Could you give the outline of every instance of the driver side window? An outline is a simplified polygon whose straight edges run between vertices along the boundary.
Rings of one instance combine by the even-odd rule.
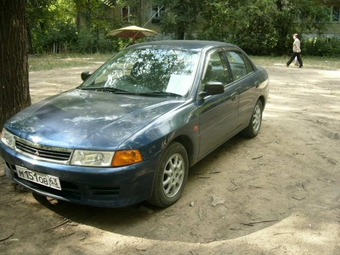
[[[228,69],[224,59],[223,52],[219,52],[217,51],[212,53],[208,56],[208,60],[205,74],[203,80],[203,84],[206,84],[207,82],[214,81],[220,82],[224,85],[230,82],[230,78]]]

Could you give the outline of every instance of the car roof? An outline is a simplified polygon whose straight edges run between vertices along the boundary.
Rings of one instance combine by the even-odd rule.
[[[146,47],[163,47],[163,46],[173,48],[191,49],[195,49],[197,50],[207,48],[222,47],[226,47],[226,46],[230,47],[234,47],[238,48],[234,45],[229,43],[220,42],[216,41],[195,40],[194,40],[165,40],[161,41],[154,41],[135,44],[129,47],[143,48]]]

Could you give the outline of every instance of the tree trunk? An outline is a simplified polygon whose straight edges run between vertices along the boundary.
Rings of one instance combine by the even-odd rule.
[[[12,1],[4,0],[0,0],[0,82],[0,130],[1,130],[5,121],[18,112],[31,104],[31,100],[29,92],[28,67],[27,42],[27,37],[26,4],[26,0],[18,0]]]

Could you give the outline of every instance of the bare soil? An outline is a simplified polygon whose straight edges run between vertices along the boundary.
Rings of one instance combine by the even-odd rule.
[[[311,254],[336,255],[340,253],[340,71],[331,71],[293,67],[287,68],[282,65],[266,66],[270,76],[270,98],[264,113],[262,129],[258,137],[250,140],[237,136],[223,145],[192,168],[183,197],[174,205],[165,209],[154,208],[145,203],[118,209],[103,209],[62,202],[37,196],[6,179],[3,168],[4,161],[0,159],[0,254],[186,254],[190,255],[221,254]],[[31,99],[36,102],[46,97],[76,87],[80,82],[80,72],[84,70],[94,70],[96,66],[92,65],[85,68],[61,69],[46,71],[30,72]]]

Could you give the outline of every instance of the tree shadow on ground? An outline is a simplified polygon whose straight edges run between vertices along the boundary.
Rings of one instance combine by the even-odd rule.
[[[152,206],[145,202],[122,208],[104,208],[92,207],[60,201],[34,194],[35,199],[44,206],[70,221],[83,224],[114,233],[123,235],[147,238],[157,240],[196,242],[204,243],[234,238],[245,235],[275,224],[278,220],[277,215],[264,220],[258,218],[256,210],[251,208],[258,203],[262,204],[261,197],[246,200],[244,205],[242,199],[243,193],[238,195],[234,192],[237,184],[232,182],[222,183],[231,178],[226,177],[229,163],[235,164],[235,160],[228,162],[251,141],[240,136],[236,136],[218,148],[190,169],[190,173],[183,196],[177,203],[167,208],[163,209]]]

